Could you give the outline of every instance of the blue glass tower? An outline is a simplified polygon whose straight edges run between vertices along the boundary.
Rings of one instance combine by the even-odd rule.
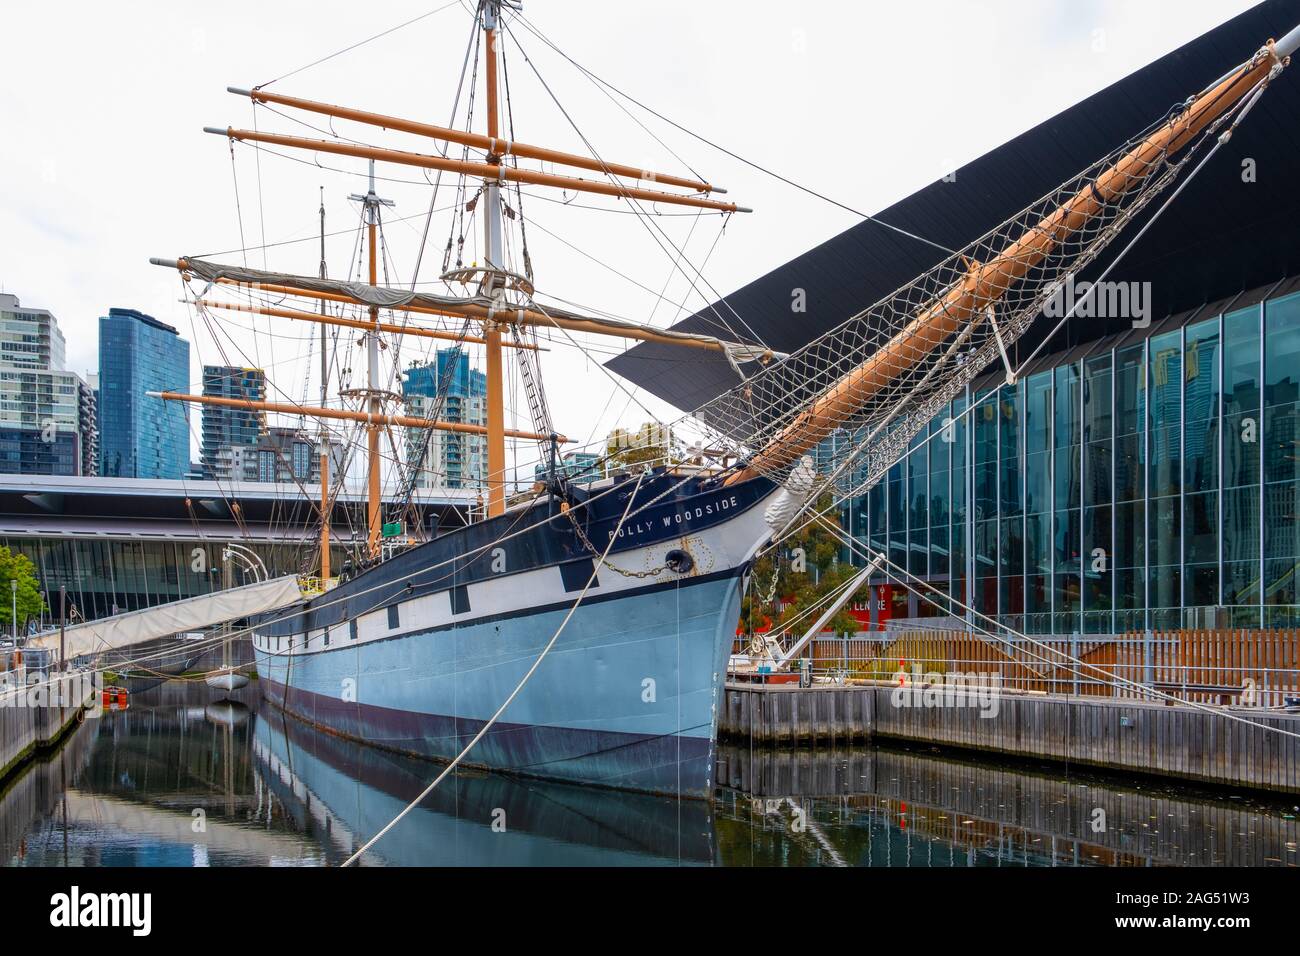
[[[187,406],[145,396],[148,391],[189,391],[189,343],[179,336],[176,329],[136,310],[113,308],[100,321],[99,371],[101,416],[101,474],[108,477],[183,478],[189,467],[190,438]]]

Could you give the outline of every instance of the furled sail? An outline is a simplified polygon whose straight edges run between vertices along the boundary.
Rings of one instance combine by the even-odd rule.
[[[654,326],[607,317],[584,314],[550,306],[542,307],[533,302],[526,306],[506,305],[485,295],[457,297],[357,282],[297,275],[215,263],[195,258],[177,260],[152,259],[153,264],[178,269],[212,285],[217,283],[298,289],[311,293],[340,296],[362,305],[388,310],[423,309],[451,315],[466,315],[546,328],[560,327],[576,331],[661,342],[722,352],[735,365],[783,357],[763,346],[722,340],[712,336],[660,329]]]

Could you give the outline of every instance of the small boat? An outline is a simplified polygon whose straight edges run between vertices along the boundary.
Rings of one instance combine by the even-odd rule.
[[[205,679],[206,684],[213,688],[228,691],[233,691],[246,687],[249,683],[249,677],[233,668],[227,668],[208,675]]]

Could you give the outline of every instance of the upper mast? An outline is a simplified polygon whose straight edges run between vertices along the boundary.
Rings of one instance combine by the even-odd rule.
[[[381,469],[379,446],[383,404],[389,393],[379,388],[380,376],[379,360],[380,334],[379,307],[372,305],[368,310],[371,327],[366,333],[367,359],[367,384],[361,396],[370,417],[367,424],[367,464],[368,470],[367,493],[367,551],[372,559],[379,555],[382,526]],[[373,159],[369,162],[369,190],[364,196],[354,194],[348,198],[361,201],[364,207],[367,233],[369,285],[376,286],[378,277],[378,258],[377,239],[380,207],[393,205],[393,201],[379,198],[375,191],[375,163]]]
[[[319,431],[319,466],[321,486],[321,503],[320,507],[321,537],[320,576],[323,588],[328,586],[330,575],[330,498],[329,438],[325,420],[318,420]],[[327,325],[322,321],[320,328],[321,368],[320,401],[323,408],[328,398],[328,378]],[[325,224],[324,187],[321,187],[321,199],[319,212],[320,226],[320,251],[319,278],[327,279],[327,270],[325,246]],[[326,314],[326,304],[322,299],[319,310],[323,319]]]
[[[484,325],[487,421],[487,513],[489,517],[503,514],[505,507],[504,393],[501,339],[502,325],[490,318]],[[484,180],[485,201],[484,225],[486,270],[481,291],[490,299],[500,292],[504,268],[500,176]],[[488,136],[494,145],[499,136],[496,44],[501,0],[483,0],[482,21],[487,53],[486,87]],[[488,165],[500,167],[502,156],[493,148],[486,157]]]

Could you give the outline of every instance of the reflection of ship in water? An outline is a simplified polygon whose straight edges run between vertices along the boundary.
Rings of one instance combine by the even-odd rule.
[[[926,751],[873,748],[772,751],[722,747],[716,770],[720,797],[712,804],[479,773],[453,776],[360,863],[418,865],[645,865],[660,864],[904,866],[1221,865],[1294,865],[1299,828],[1290,808],[1020,764],[998,765]],[[83,723],[55,753],[30,765],[0,792],[0,865],[336,865],[393,818],[436,772],[428,762],[385,752],[318,731],[264,704],[255,687],[218,701],[202,682],[168,682],[132,697],[132,708]]]
[[[637,793],[615,792],[472,771],[452,776],[360,861],[407,865],[501,865],[505,866],[707,864],[714,862],[713,813],[706,803]],[[301,830],[320,840],[331,863],[338,863],[394,818],[428,782],[430,763],[365,747],[315,730],[268,708],[257,716],[252,749],[262,778]]]
[[[725,797],[718,809],[718,837],[723,863],[745,863],[732,857],[732,832],[743,823],[743,853],[759,862],[835,862],[836,854],[851,865],[893,866],[1086,865],[1127,866],[1297,866],[1300,828],[1289,807],[1250,804],[1236,797],[1138,784],[1085,774],[1066,777],[1032,768],[983,763],[944,754],[879,748],[870,749],[753,751],[728,745],[720,749],[717,778]],[[834,834],[831,847],[820,845],[823,832]],[[801,832],[790,825],[797,813],[804,821]]]

